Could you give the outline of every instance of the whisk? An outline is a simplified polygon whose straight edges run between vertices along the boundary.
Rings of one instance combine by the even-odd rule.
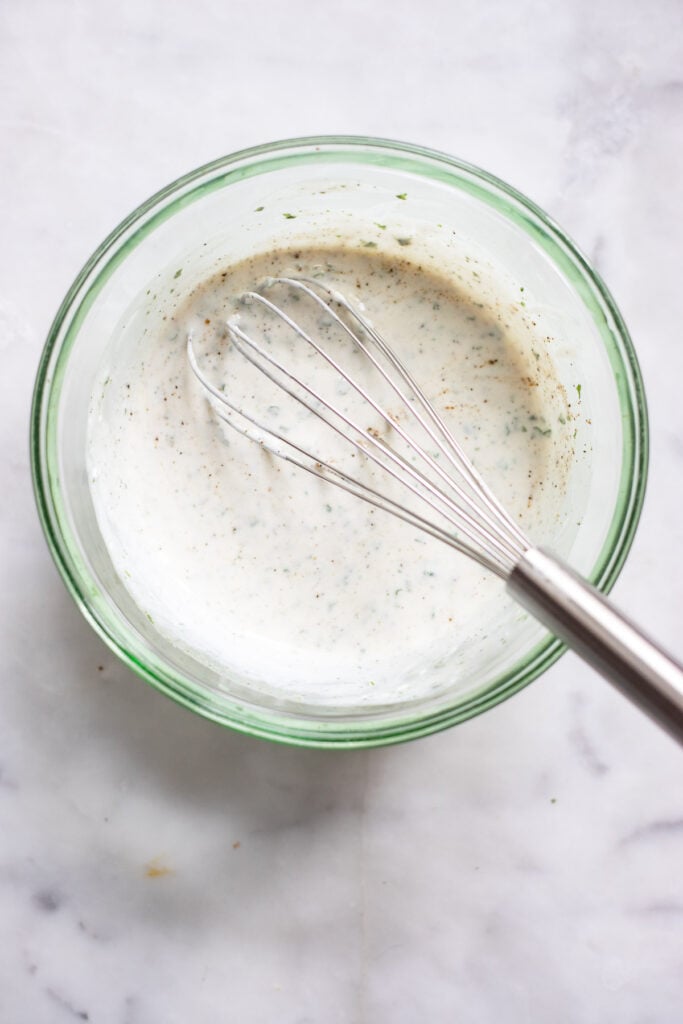
[[[218,417],[278,457],[403,520],[466,555],[502,578],[517,601],[683,744],[683,668],[624,617],[598,591],[547,550],[534,546],[485,482],[411,372],[366,316],[339,292],[316,279],[304,277],[277,277],[244,294],[239,302],[266,312],[308,352],[324,362],[344,390],[385,427],[385,431],[369,430],[360,414],[352,415],[336,397],[323,394],[276,353],[266,337],[255,338],[243,327],[239,313],[226,322],[227,339],[238,353],[301,408],[327,426],[337,442],[381,471],[390,486],[382,491],[337,460],[309,450],[308,445],[265,421],[264,410],[245,408],[226,388],[217,386],[200,365],[191,335],[187,339],[188,362]],[[357,366],[347,369],[336,350],[270,297],[283,289],[303,308],[334,328],[356,355],[360,353],[381,386],[381,395],[358,378]]]

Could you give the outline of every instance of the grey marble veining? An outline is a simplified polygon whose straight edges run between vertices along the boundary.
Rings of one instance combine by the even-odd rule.
[[[32,0],[0,7],[0,419],[3,440],[0,461],[0,1023],[172,1024],[219,1021],[368,1024],[457,1021],[479,1024],[676,1024],[683,1004],[683,800],[680,751],[571,655],[507,704],[448,733],[381,751],[329,754],[276,747],[219,730],[171,704],[126,671],[92,634],[56,577],[33,510],[27,454],[28,405],[42,341],[62,295],[93,248],[134,205],[182,172],[224,152],[282,136],[340,131],[398,137],[453,152],[511,181],[552,213],[598,264],[630,326],[644,373],[653,429],[650,486],[638,537],[614,596],[662,641],[683,657],[683,517],[683,376],[681,254],[683,247],[683,9],[678,2],[459,2],[310,4],[102,2]]]

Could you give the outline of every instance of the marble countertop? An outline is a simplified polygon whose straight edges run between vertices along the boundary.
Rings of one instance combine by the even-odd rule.
[[[153,692],[110,655],[74,608],[50,560],[33,507],[27,451],[28,412],[33,378],[50,319],[82,262],[122,216],[155,190],[198,164],[246,145],[299,134],[345,132],[402,138],[455,153],[510,181],[548,210],[596,262],[625,315],[641,360],[651,410],[652,470],[641,528],[614,597],[662,642],[683,657],[683,401],[681,253],[683,249],[683,9],[677,1],[458,2],[289,3],[29,0],[0,8],[0,419],[3,443],[0,458],[0,1023],[184,1024],[222,1021],[369,1024],[455,1021],[479,1024],[675,1024],[683,1011],[683,760],[674,744],[570,654],[515,699],[454,730],[403,747],[337,754],[281,748],[212,727]]]

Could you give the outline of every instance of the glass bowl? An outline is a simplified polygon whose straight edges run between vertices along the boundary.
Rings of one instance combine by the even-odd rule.
[[[116,572],[99,529],[88,487],[86,445],[89,398],[107,345],[136,298],[154,281],[171,291],[183,267],[188,288],[217,253],[236,260],[275,243],[285,246],[325,211],[368,217],[400,204],[416,220],[470,241],[480,254],[491,254],[514,281],[525,281],[526,316],[539,316],[554,339],[554,360],[560,380],[579,404],[574,460],[563,525],[551,545],[603,592],[610,590],[626,558],[640,514],[647,472],[647,413],[638,364],[622,317],[597,273],[553,221],[525,197],[487,173],[444,154],[398,142],[358,137],[320,137],[283,141],[243,151],[204,166],[168,186],[134,211],[93,254],[66,295],[49,333],[37,375],[31,425],[32,469],[37,506],[52,555],[73,597],[88,621],[113,651],[138,674],[171,698],[205,717],[249,734],[304,746],[350,748],[399,742],[446,728],[496,705],[532,681],[559,657],[564,647],[529,616],[518,614],[495,654],[471,665],[465,685],[444,686],[412,699],[332,706],[276,694],[218,670],[172,644],[136,606]]]

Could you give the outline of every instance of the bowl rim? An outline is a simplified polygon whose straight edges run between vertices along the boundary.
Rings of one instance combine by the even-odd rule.
[[[247,734],[293,745],[323,748],[371,747],[406,741],[448,728],[501,703],[534,680],[560,657],[566,646],[554,637],[544,638],[519,661],[479,691],[432,711],[374,717],[303,718],[289,712],[221,699],[158,663],[146,664],[113,637],[95,604],[96,588],[76,552],[71,549],[60,522],[55,436],[51,426],[58,407],[59,385],[78,326],[105,281],[133,246],[178,209],[210,189],[220,188],[248,175],[267,172],[292,163],[354,156],[356,163],[373,162],[443,181],[470,193],[513,221],[540,245],[578,293],[596,324],[608,356],[616,384],[623,426],[622,469],[616,504],[603,546],[589,579],[602,593],[608,593],[617,579],[632,544],[642,508],[646,488],[649,446],[647,409],[642,377],[630,335],[612,296],[596,270],[569,237],[542,209],[506,182],[471,164],[434,149],[388,139],[350,135],[326,135],[287,139],[243,149],[203,165],[173,181],[134,209],[104,240],[83,266],[63,299],[50,328],[37,371],[30,418],[30,449],[32,480],[39,517],[54,562],[82,614],[105,643],[133,671],[172,699],[209,719]]]

